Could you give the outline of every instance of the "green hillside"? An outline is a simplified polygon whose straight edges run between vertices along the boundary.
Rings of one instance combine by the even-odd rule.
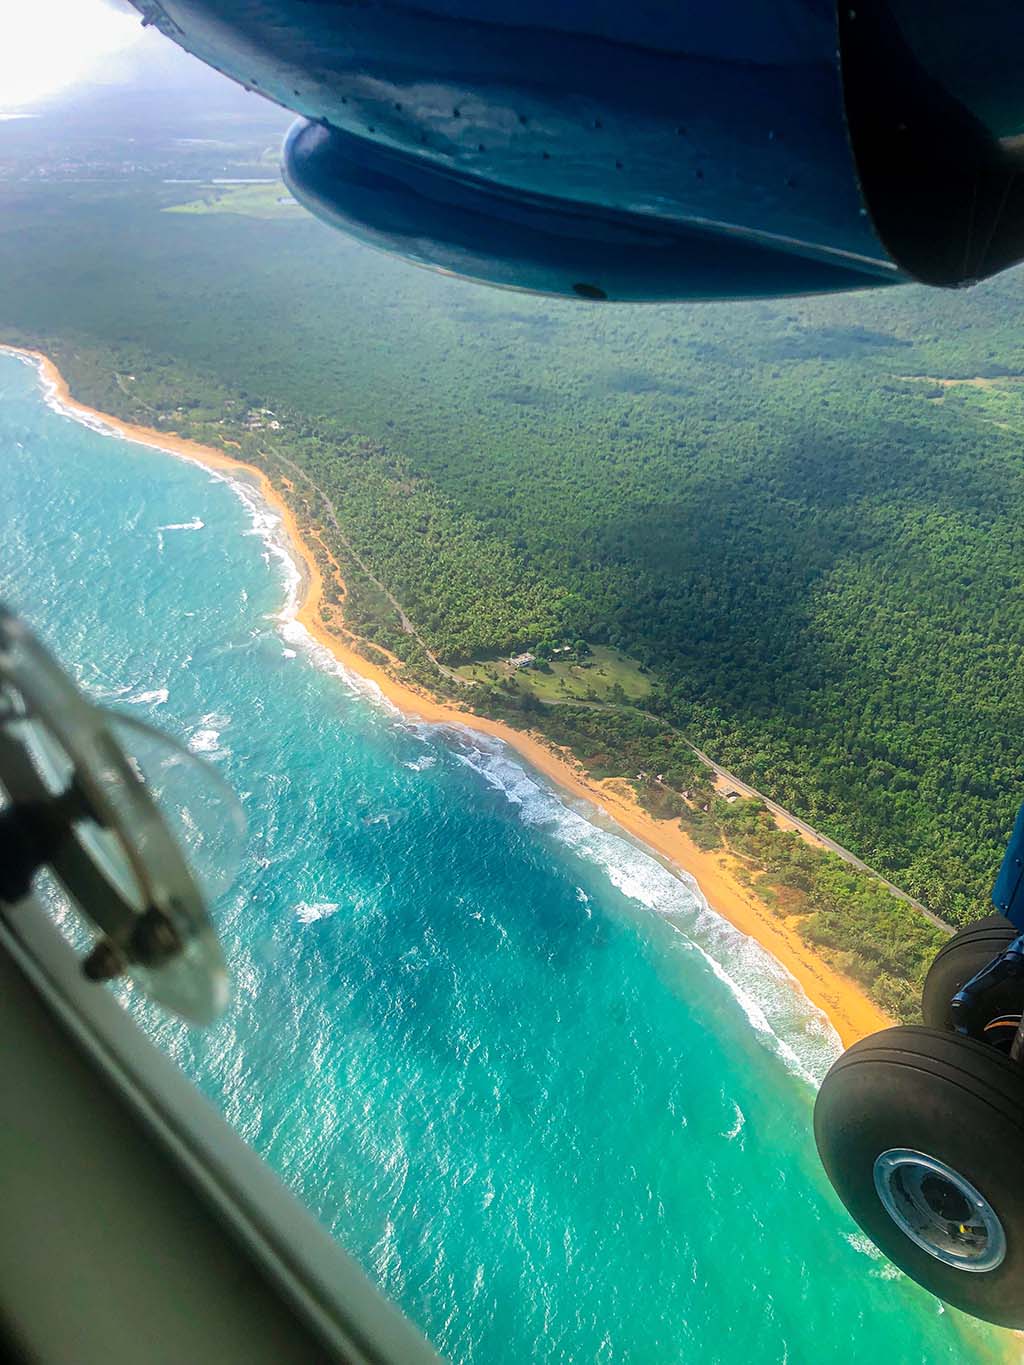
[[[106,410],[240,445],[243,453],[281,472],[281,455],[309,472],[334,505],[353,547],[398,599],[439,657],[484,682],[480,702],[536,721],[545,702],[588,695],[577,686],[506,687],[492,661],[545,641],[583,640],[626,662],[633,696],[727,766],[853,850],[952,921],[980,914],[1024,785],[1024,335],[1018,325],[1024,277],[1015,273],[963,295],[905,289],[833,299],[663,307],[611,307],[495,293],[395,263],[331,233],[262,185],[210,192],[153,178],[110,186],[0,182],[0,336],[54,352],[80,397]],[[423,665],[381,594],[350,565],[354,616],[367,634]],[[939,384],[982,376],[988,384]]]

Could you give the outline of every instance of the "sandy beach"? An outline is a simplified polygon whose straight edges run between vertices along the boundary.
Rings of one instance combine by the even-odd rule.
[[[29,358],[37,365],[47,390],[66,410],[132,441],[256,483],[263,498],[279,516],[303,572],[303,588],[297,618],[313,638],[331,652],[344,667],[375,684],[383,695],[404,713],[429,722],[465,726],[499,738],[565,791],[599,808],[631,836],[697,881],[710,907],[763,946],[782,964],[814,1004],[825,1012],[845,1045],[892,1023],[855,982],[837,972],[809,949],[792,923],[777,915],[735,876],[740,862],[724,851],[701,851],[675,821],[656,820],[642,809],[627,784],[615,780],[599,783],[589,778],[575,760],[550,746],[544,739],[450,704],[437,702],[406,685],[385,668],[367,660],[348,639],[326,625],[320,612],[325,593],[319,564],[287,500],[263,471],[212,447],[200,445],[175,434],[128,423],[85,406],[73,398],[62,375],[47,355],[2,345],[0,351]]]

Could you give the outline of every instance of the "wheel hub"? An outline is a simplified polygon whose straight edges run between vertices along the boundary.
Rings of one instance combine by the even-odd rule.
[[[1002,1224],[988,1201],[963,1175],[936,1158],[908,1149],[891,1149],[879,1155],[874,1164],[874,1187],[886,1212],[905,1235],[937,1260],[966,1272],[981,1273],[997,1269],[1006,1255],[1006,1239]]]

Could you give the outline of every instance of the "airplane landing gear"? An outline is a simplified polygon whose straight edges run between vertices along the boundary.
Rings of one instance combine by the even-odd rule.
[[[1005,1327],[1024,1328],[1024,1182],[1020,1178],[1024,1137],[1024,813],[1021,806],[991,897],[999,912],[958,931],[939,951],[927,975],[921,1000],[924,1025],[886,1029],[855,1044],[832,1066],[819,1091],[814,1112],[815,1137],[822,1163],[835,1190],[861,1228],[892,1261],[931,1293],[973,1315]]]
[[[955,1031],[952,1007],[953,999],[963,986],[1010,946],[1019,933],[1002,914],[993,914],[960,930],[940,950],[931,965],[923,989],[921,1007],[923,1022],[933,1028]],[[982,1031],[993,1020],[1020,1012],[1024,994],[1024,983],[1005,981],[997,988],[991,989],[986,1001],[986,1012],[991,1016],[981,1024]]]
[[[819,1154],[834,1188],[856,1221],[887,1256],[918,1283],[952,1305],[991,1322],[1010,1327],[1024,1327],[1024,1188],[1019,1173],[1024,1147],[1024,1069],[989,1044],[936,1028],[904,1026],[882,1031],[854,1045],[834,1064],[819,1092],[813,1121]]]

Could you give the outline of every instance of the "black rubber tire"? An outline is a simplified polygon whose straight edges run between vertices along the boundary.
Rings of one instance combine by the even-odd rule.
[[[880,1032],[854,1045],[832,1067],[820,1089],[813,1117],[818,1152],[834,1189],[860,1227],[895,1264],[927,1290],[969,1314],[1006,1327],[1024,1328],[1024,1182],[1020,1174],[1024,1149],[1024,1072],[993,1048],[950,1033],[917,1026],[902,1026]],[[1001,1265],[987,1272],[969,1272],[939,1261],[910,1239],[888,1214],[874,1187],[874,1166],[878,1155],[895,1148],[909,1149],[943,1161],[968,1180],[988,1200],[1002,1224],[1008,1246]]]
[[[927,974],[922,993],[922,1017],[927,1026],[940,1029],[953,1030],[950,1003],[955,992],[1014,940],[1018,932],[1003,915],[993,914],[962,929],[947,942],[936,956]],[[1022,1012],[1021,986],[1017,984],[1006,986],[992,997],[991,1017]]]

